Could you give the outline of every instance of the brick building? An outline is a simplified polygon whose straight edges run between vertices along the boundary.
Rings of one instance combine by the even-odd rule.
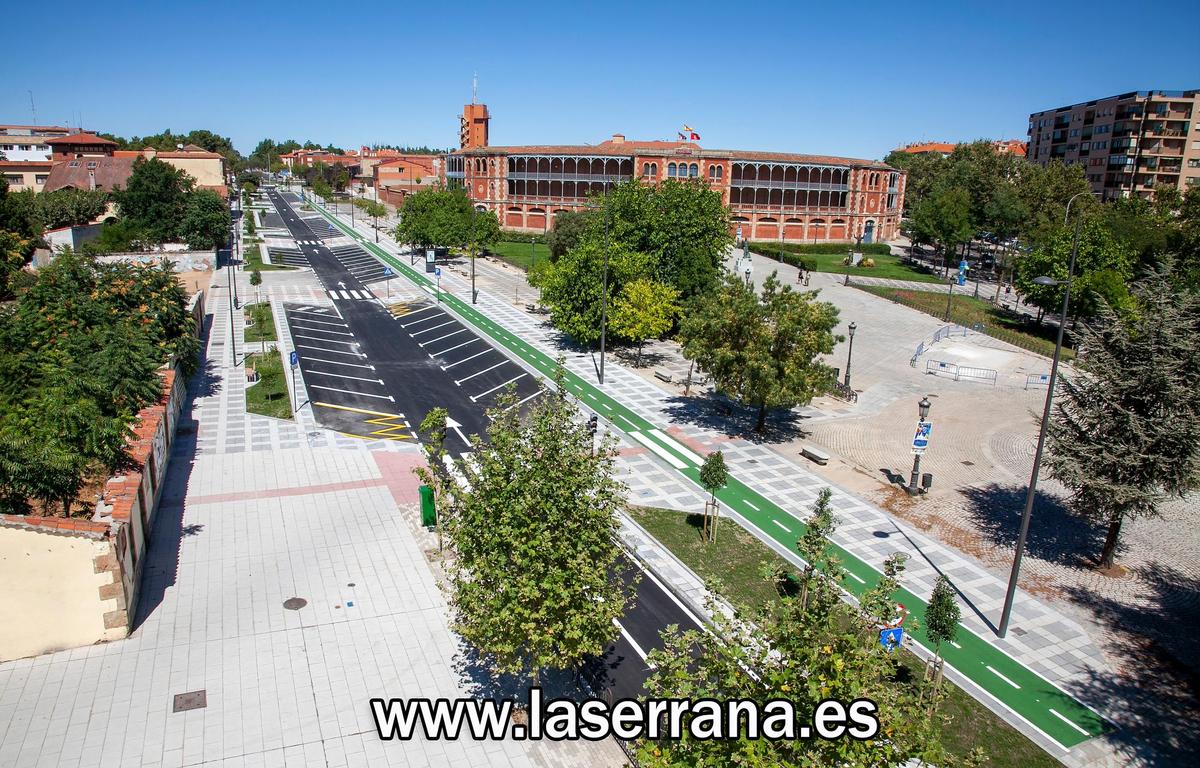
[[[442,156],[426,154],[404,154],[396,153],[396,156],[373,165],[371,180],[378,200],[393,205],[400,205],[405,197],[416,191],[433,186],[440,181],[445,161]]]
[[[447,156],[443,175],[448,185],[463,185],[478,206],[495,212],[506,229],[540,232],[552,227],[556,214],[585,208],[589,194],[600,194],[610,185],[634,178],[653,183],[669,179],[699,178],[720,193],[731,214],[733,225],[746,239],[810,242],[888,241],[898,233],[906,178],[902,172],[876,161],[827,156],[704,148],[692,141],[628,141],[620,133],[597,145],[488,146],[489,112],[484,104],[465,106],[460,127],[460,149]]]
[[[1133,92],[1033,113],[1029,116],[1029,161],[1044,165],[1056,159],[1066,164],[1081,164],[1095,194],[1103,199],[1137,196],[1148,197],[1158,185],[1174,186],[1182,190],[1200,184],[1200,122],[1196,119],[1200,110],[1200,90],[1184,91],[1149,91]]]
[[[943,142],[919,142],[906,145],[897,149],[896,151],[914,155],[933,154],[947,156],[953,153],[959,144]],[[1026,156],[1026,142],[1016,139],[998,140],[991,142],[999,154],[1012,154],[1021,157]]]

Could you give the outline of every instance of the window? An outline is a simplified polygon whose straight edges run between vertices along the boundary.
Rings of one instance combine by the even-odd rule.
[[[723,166],[717,166],[717,174],[716,172],[717,179],[722,179],[723,177]]]
[[[72,160],[68,162],[69,167],[75,168],[80,166],[80,161],[76,160]]]
[[[1071,137],[1078,137],[1080,133],[1080,129],[1072,129],[1069,133],[1070,138]]]
[[[677,164],[673,162],[668,165],[667,170],[667,176],[673,178],[677,176]]]
[[[650,176],[650,163],[644,163],[642,172],[643,176]]]
[[[48,174],[39,174],[35,176],[35,180],[37,184],[44,184],[48,179]]]
[[[23,185],[24,181],[23,175],[19,174],[5,174],[5,179],[8,184],[16,186]]]
[[[1200,159],[1188,159],[1188,168],[1200,168]]]
[[[87,164],[87,168],[90,169],[94,169],[98,166],[96,161],[89,161]]]
[[[698,176],[698,164],[692,163],[688,168],[688,176],[693,177]]]

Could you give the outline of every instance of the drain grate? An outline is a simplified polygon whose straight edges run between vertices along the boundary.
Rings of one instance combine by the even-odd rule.
[[[174,695],[173,710],[175,713],[192,710],[206,708],[207,704],[206,693],[206,689],[200,690]]]
[[[286,609],[296,611],[306,606],[307,602],[305,599],[297,597],[293,597],[283,601],[283,607]]]

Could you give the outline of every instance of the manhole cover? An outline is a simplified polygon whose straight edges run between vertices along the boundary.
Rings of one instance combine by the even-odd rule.
[[[191,710],[206,708],[207,704],[206,697],[206,690],[201,690],[178,694],[174,696],[173,709],[175,713]]]
[[[298,610],[306,606],[307,602],[304,598],[293,597],[284,601],[283,606],[285,609],[292,610]]]
[[[976,464],[972,461],[968,460],[964,460],[960,463],[965,466],[973,466]]]
[[[873,531],[873,535],[878,538],[888,538],[890,535],[890,533],[885,531]]]

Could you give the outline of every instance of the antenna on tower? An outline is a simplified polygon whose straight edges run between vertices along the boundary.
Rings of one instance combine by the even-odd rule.
[[[473,73],[472,90],[472,105],[476,104],[477,98],[477,72]]]
[[[27,91],[29,92],[30,103],[33,120],[33,124],[36,126],[38,123],[36,108],[33,94],[31,90]]]

